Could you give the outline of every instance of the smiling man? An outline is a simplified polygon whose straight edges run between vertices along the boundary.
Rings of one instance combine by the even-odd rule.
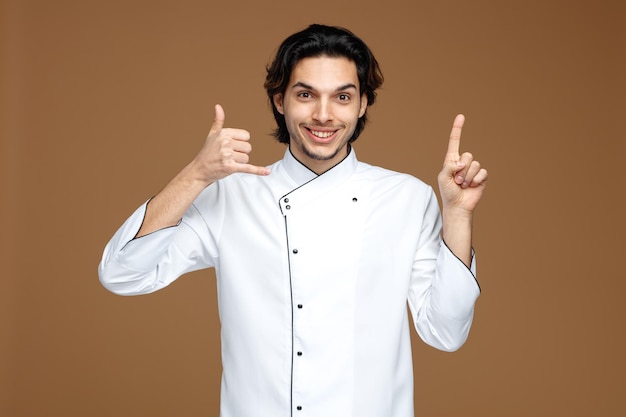
[[[225,111],[216,104],[215,119],[202,149],[155,197],[141,206],[118,230],[105,249],[98,272],[103,286],[121,295],[145,294],[164,288],[187,271],[215,267],[218,287],[223,369],[221,392],[221,416],[413,417],[413,378],[410,342],[410,321],[426,344],[451,352],[465,343],[472,322],[475,299],[479,296],[471,238],[473,213],[486,185],[487,173],[469,153],[459,153],[463,116],[455,118],[438,182],[442,201],[441,215],[433,189],[414,177],[360,162],[351,144],[359,137],[383,79],[378,64],[368,47],[356,36],[343,28],[314,25],[285,39],[268,69],[265,86],[277,124],[276,139],[288,145],[283,159],[266,168],[249,164],[250,134],[247,130],[224,127]]]
[[[337,164],[348,155],[348,145],[359,119],[365,114],[368,102],[366,95],[360,92],[355,63],[345,57],[316,56],[303,59],[294,66],[289,85],[284,93],[278,93],[273,96],[273,103],[278,112],[284,116],[290,140],[290,148],[293,156],[316,173],[320,174]]]

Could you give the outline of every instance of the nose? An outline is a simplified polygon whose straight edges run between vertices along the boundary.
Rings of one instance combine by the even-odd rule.
[[[327,99],[322,98],[317,101],[314,112],[312,116],[314,120],[322,124],[326,123],[332,120],[332,115],[330,103]]]

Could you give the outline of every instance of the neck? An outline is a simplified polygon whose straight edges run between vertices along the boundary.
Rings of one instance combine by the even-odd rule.
[[[295,159],[307,168],[313,172],[317,175],[320,175],[327,171],[331,169],[335,166],[339,164],[350,154],[351,150],[351,146],[347,145],[341,155],[338,154],[333,156],[333,158],[329,159],[317,159],[313,157],[307,157],[304,161],[294,153],[291,146],[289,148],[290,152]],[[340,159],[335,158],[340,155]]]

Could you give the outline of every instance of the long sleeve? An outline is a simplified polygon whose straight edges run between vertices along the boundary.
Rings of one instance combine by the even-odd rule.
[[[98,270],[100,281],[105,288],[114,293],[121,295],[135,295],[151,293],[167,286],[184,273],[213,266],[217,251],[204,220],[194,206],[190,208],[178,225],[162,229],[148,235],[134,238],[140,228],[146,211],[147,202],[134,212],[117,231],[106,246]]]
[[[417,332],[426,343],[441,350],[454,351],[460,348],[467,339],[473,318],[474,306],[480,291],[476,278],[476,260],[473,252],[470,268],[455,256],[440,238],[441,220],[434,192],[427,204],[424,217],[420,244],[416,257],[410,289],[409,304]]]

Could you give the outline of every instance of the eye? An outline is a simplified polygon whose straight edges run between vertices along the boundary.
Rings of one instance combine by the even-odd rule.
[[[296,95],[300,98],[307,99],[311,97],[311,95],[310,93],[306,91],[301,91],[303,92],[300,92]]]
[[[350,100],[350,96],[347,94],[341,93],[343,94],[339,94],[338,97],[339,101],[348,101]]]

